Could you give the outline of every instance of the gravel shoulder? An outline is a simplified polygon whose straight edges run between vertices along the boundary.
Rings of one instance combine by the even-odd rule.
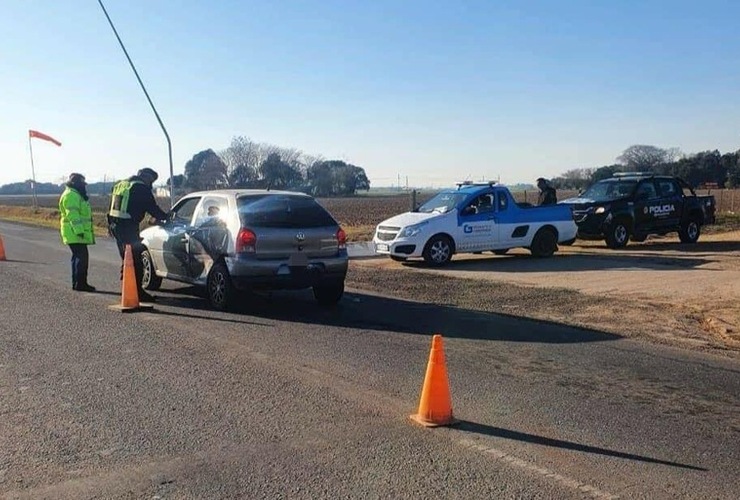
[[[512,250],[510,255],[496,256],[489,254],[456,256],[450,265],[442,269],[431,269],[420,263],[398,263],[385,259],[353,261],[347,285],[356,288],[423,302],[557,322],[683,348],[708,351],[740,359],[740,230],[726,233],[706,235],[695,245],[681,245],[675,237],[652,238],[641,244],[632,244],[620,251],[605,249],[602,242],[580,242],[570,247],[564,247],[551,259],[535,259],[525,250]]]

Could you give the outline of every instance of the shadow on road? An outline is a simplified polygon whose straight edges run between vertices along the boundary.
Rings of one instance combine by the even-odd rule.
[[[708,471],[705,468],[647,457],[566,441],[495,427],[483,424],[466,421],[460,421],[456,426],[456,428],[463,431],[540,445],[606,456],[669,466],[699,471]]]
[[[696,243],[692,244],[683,244],[667,242],[652,242],[642,245],[628,245],[620,250],[629,252],[636,251],[673,250],[678,252],[687,253],[715,253],[740,251],[740,241],[710,241],[704,242],[700,240]]]
[[[425,303],[420,303],[362,293],[346,293],[339,305],[333,308],[322,308],[316,303],[310,291],[278,292],[263,295],[251,294],[244,295],[241,302],[232,312],[236,315],[244,315],[259,319],[323,325],[373,331],[387,331],[426,335],[440,333],[447,337],[495,341],[550,343],[575,343],[619,340],[617,335],[541,321]],[[212,311],[205,299],[192,296],[199,292],[193,286],[164,290],[168,295],[157,294],[157,304],[192,310],[209,311],[200,318],[221,321],[234,315]],[[168,314],[187,317],[187,313],[173,313]]]
[[[485,271],[505,273],[552,272],[603,271],[621,269],[627,269],[639,271],[646,270],[656,270],[667,271],[694,268],[713,261],[702,258],[692,258],[673,256],[662,256],[653,254],[627,255],[590,254],[586,255],[570,254],[562,254],[546,259],[537,258],[523,254],[514,254],[503,256],[496,256],[492,255],[488,258],[473,258],[457,257],[443,268],[434,268],[438,273],[465,271]],[[408,262],[403,265],[410,268],[428,268],[423,262]]]

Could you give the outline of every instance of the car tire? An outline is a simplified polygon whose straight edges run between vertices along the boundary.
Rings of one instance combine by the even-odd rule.
[[[608,248],[615,249],[622,248],[626,246],[629,240],[630,234],[629,228],[625,222],[618,220],[609,226],[606,232],[605,241]]]
[[[454,246],[451,239],[445,235],[434,235],[426,244],[423,253],[424,261],[429,265],[437,267],[441,267],[449,263],[454,252]]]
[[[498,249],[491,251],[496,255],[497,255],[501,256],[506,255],[509,250],[510,249]]]
[[[317,285],[313,287],[313,293],[315,298],[320,305],[326,307],[336,306],[344,294],[344,281],[338,283]]]
[[[534,236],[530,249],[532,255],[539,258],[551,257],[557,250],[557,236],[553,230],[548,228],[541,228]]]
[[[141,255],[142,267],[142,289],[154,291],[160,289],[163,279],[157,276],[153,261],[150,253],[148,250],[144,250]]]
[[[215,309],[221,311],[228,310],[233,304],[236,291],[232,283],[230,275],[225,264],[219,262],[213,265],[208,275],[206,294],[209,304]]]
[[[678,233],[679,234],[679,238],[682,243],[695,243],[698,241],[701,231],[699,222],[695,219],[691,219],[683,224],[681,226]]]

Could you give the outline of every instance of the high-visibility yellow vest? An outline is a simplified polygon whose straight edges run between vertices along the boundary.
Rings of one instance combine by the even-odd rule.
[[[112,217],[123,219],[131,219],[131,216],[128,212],[128,206],[131,188],[136,184],[145,184],[140,181],[122,180],[115,185],[113,189],[109,214]]]

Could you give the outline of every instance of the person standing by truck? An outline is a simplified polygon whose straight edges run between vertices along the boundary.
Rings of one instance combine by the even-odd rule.
[[[537,178],[537,186],[540,191],[538,199],[538,206],[553,205],[557,203],[557,197],[555,188],[553,188],[549,181],[543,178]]]

